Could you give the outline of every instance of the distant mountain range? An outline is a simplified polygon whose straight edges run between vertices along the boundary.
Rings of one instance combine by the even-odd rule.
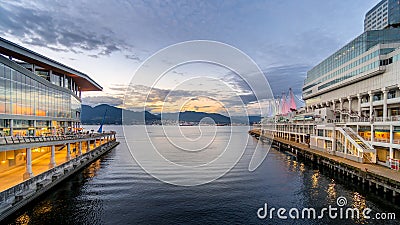
[[[148,124],[160,124],[161,119],[161,115],[156,115],[146,111],[144,112],[136,112],[119,108],[105,104],[102,104],[97,106],[93,107],[86,105],[82,105],[81,120],[83,124],[99,124],[103,121],[104,113],[107,111],[104,121],[104,124],[115,124],[119,125],[122,124],[122,113],[124,113],[124,124],[144,124],[143,120]],[[210,118],[217,124],[225,124],[238,123],[247,124],[247,119],[249,123],[256,123],[261,120],[261,116],[233,116],[230,118],[220,114],[215,113],[211,113],[188,111],[177,113],[162,113],[162,120],[176,121],[179,115],[179,123],[199,123],[202,119],[206,118]]]
[[[147,123],[151,123],[160,119],[159,117],[150,113],[146,111],[145,113],[141,112],[135,112],[119,108],[105,104],[103,104],[93,107],[86,105],[82,105],[81,120],[82,124],[100,124],[102,121],[106,111],[106,115],[104,120],[104,124],[118,124],[118,125],[122,124],[122,111],[126,115],[125,118],[129,118],[129,121],[125,121],[126,124],[143,124],[143,117],[145,117]]]
[[[186,112],[172,113],[163,113],[162,115],[162,119],[165,120],[175,121],[179,119],[180,122],[185,122],[198,123],[202,120],[206,118],[211,118],[215,123],[220,124],[231,124],[231,120],[230,118],[220,114],[214,113],[197,112],[193,111],[184,111]],[[209,121],[205,120],[205,123],[209,122],[210,124],[211,120]],[[161,114],[157,116],[161,117]]]

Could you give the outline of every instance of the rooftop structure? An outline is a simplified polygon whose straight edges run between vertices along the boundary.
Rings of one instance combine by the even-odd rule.
[[[378,29],[369,29],[370,25],[367,19],[366,31],[317,65],[308,72],[303,87],[303,98],[306,104],[304,108],[294,112],[278,114],[272,121],[270,118],[263,121],[264,128],[263,132],[269,132],[274,136],[299,143],[308,144],[311,148],[358,162],[379,164],[399,170],[400,152],[400,31],[397,25],[400,20],[400,14],[398,1],[385,0],[379,3],[367,13],[366,19],[376,14],[382,15],[386,13],[389,19],[387,25],[383,25]],[[270,121],[274,122],[272,127]]]
[[[81,91],[101,91],[102,87],[85,74],[51,59],[2,38],[0,40],[0,135],[5,136],[37,136],[45,134],[52,134],[73,132],[80,128],[81,96]]]
[[[400,26],[400,5],[398,0],[382,0],[370,10],[366,13],[364,21],[364,31],[374,30],[378,30],[396,27]]]

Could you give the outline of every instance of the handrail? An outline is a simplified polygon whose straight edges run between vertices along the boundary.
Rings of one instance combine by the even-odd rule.
[[[352,134],[359,140],[367,147],[368,147],[369,150],[373,150],[374,148],[368,143],[357,133],[351,128],[349,127],[346,127],[342,128],[346,131],[348,131]]]
[[[58,166],[48,170],[25,181],[1,192],[0,193],[0,205],[5,202],[12,197],[19,193],[30,190],[32,188],[31,185],[46,180],[47,178],[51,178],[50,175],[52,176],[60,172],[64,173],[64,169],[69,168],[70,168],[77,162],[81,160],[85,159],[90,156],[89,155],[93,153],[93,151],[90,151],[83,154],[79,157],[74,158]],[[98,147],[99,149],[103,149],[104,146],[109,146],[113,143],[109,142],[108,142]]]
[[[361,147],[350,135],[346,133],[346,132],[343,128],[339,127],[337,127],[336,130],[343,134],[346,139],[347,137],[347,141],[348,139],[351,143],[352,144],[359,149],[363,150],[364,153],[364,150],[369,150],[371,149],[366,149]]]
[[[23,143],[35,143],[42,142],[57,141],[70,140],[74,140],[92,138],[99,138],[111,135],[115,135],[115,132],[108,132],[110,133],[92,134],[83,134],[73,135],[53,136],[21,136],[22,138],[18,137],[6,136],[0,138],[0,145],[20,144]]]

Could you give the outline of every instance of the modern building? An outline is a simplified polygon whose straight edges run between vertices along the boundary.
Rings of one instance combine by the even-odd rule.
[[[2,38],[0,38],[0,134],[3,136],[33,136],[63,134],[76,131],[80,128],[81,96],[81,91],[101,91],[102,87],[85,74],[37,53]]]
[[[394,163],[399,163],[400,153],[400,28],[396,28],[394,22],[397,16],[393,16],[393,20],[389,19],[389,26],[384,26],[379,30],[369,29],[369,23],[365,32],[310,70],[307,74],[303,88],[303,98],[305,102],[305,107],[296,113],[289,113],[285,115],[277,115],[274,127],[269,126],[269,130],[278,137],[302,143],[309,143],[310,147],[359,162],[368,163],[375,163],[390,166]],[[376,12],[386,12],[390,16],[395,7],[399,8],[398,1],[385,0],[381,2],[366,14],[368,18]],[[265,120],[265,126],[271,123]]]
[[[61,169],[49,170],[60,165],[71,165],[80,158],[86,157],[99,147],[104,150],[103,146],[110,142],[115,142],[115,133],[89,134],[80,132],[81,96],[81,91],[101,91],[102,87],[85,74],[30,50],[4,39],[0,37],[0,175],[4,181],[0,183],[0,191],[18,184],[37,175],[49,171],[49,176]],[[44,178],[39,176],[39,180]]]
[[[400,24],[400,2],[397,0],[383,0],[380,2],[369,11],[366,13],[364,21],[364,31],[374,30],[378,30],[388,28],[398,27]]]

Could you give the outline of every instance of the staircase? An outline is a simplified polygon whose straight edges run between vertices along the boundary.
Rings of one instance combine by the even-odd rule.
[[[371,153],[364,153],[363,156],[364,162],[371,163],[375,163],[372,159],[371,155],[369,154]]]
[[[363,153],[363,156],[364,162],[373,163],[375,163],[371,155],[371,153],[374,154],[376,153],[375,149],[361,137],[352,129],[348,127],[343,127],[343,131],[347,134],[347,137],[350,142],[354,144],[355,142],[357,148],[361,149]]]
[[[369,145],[366,141],[357,134],[356,135],[355,131],[348,127],[343,127],[343,129],[358,145],[364,150],[368,151],[373,150],[373,147]]]

